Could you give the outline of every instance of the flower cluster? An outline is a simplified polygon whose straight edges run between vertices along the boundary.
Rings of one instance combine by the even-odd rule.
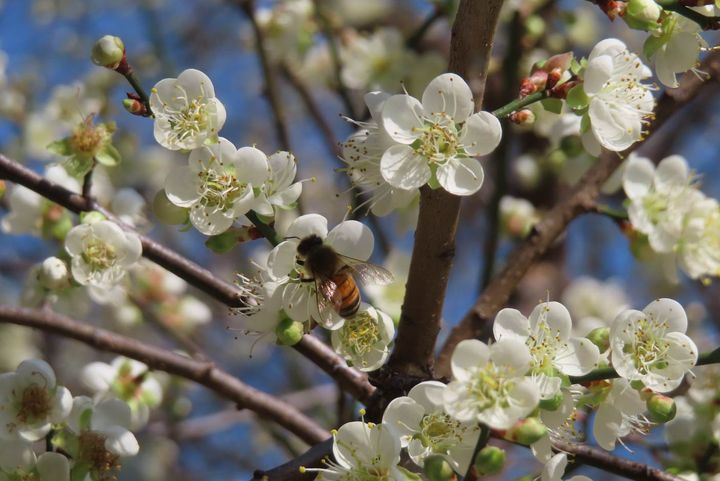
[[[623,176],[623,186],[628,199],[628,215],[634,230],[643,236],[637,241],[645,241],[662,262],[669,277],[675,280],[675,265],[695,280],[720,275],[720,206],[716,200],[705,196],[697,187],[697,183],[684,158],[675,154],[662,160],[656,167],[649,159],[633,156],[627,161]]]
[[[131,431],[131,408],[127,403],[111,395],[98,396],[94,399],[84,396],[73,397],[68,389],[58,384],[54,371],[45,361],[33,359],[22,362],[14,372],[0,374],[0,478],[13,480],[68,481],[72,479],[108,479],[117,475],[123,458],[135,456],[139,450],[138,442]],[[38,456],[35,451],[33,443],[44,439],[48,450]]]

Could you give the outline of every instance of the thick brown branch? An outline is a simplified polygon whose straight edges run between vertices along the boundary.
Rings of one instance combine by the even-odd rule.
[[[588,209],[593,207],[603,184],[631,152],[642,144],[637,143],[619,155],[611,152],[604,152],[595,165],[582,178],[570,196],[559,203],[536,225],[533,234],[507,257],[511,260],[499,274],[495,276],[471,310],[467,313],[458,326],[453,329],[441,352],[438,362],[438,372],[442,375],[448,375],[450,357],[456,345],[465,338],[488,338],[493,317],[506,304],[517,285],[532,264],[543,255],[562,233],[570,222]],[[671,115],[686,105],[707,85],[693,73],[688,73],[684,77],[679,88],[667,90],[659,99],[655,112],[655,117],[648,127],[648,136],[652,134],[667,121]],[[720,78],[720,53],[711,53],[699,68],[709,74],[714,79]]]
[[[441,327],[442,308],[455,249],[455,237],[461,198],[450,194],[443,189],[432,190],[425,185],[421,190],[420,208],[409,274],[395,348],[389,362],[389,370],[415,376],[428,376],[432,375],[435,343]],[[493,38],[502,0],[475,1],[465,0],[460,3],[452,31],[449,69],[468,80],[471,65],[476,62],[479,66],[480,77],[477,84],[484,86]],[[482,86],[476,100],[479,106],[482,102]]]
[[[231,375],[208,362],[200,362],[142,342],[82,323],[49,311],[4,306],[0,306],[0,321],[40,329],[44,332],[52,333],[77,340],[102,351],[111,352],[141,361],[153,369],[161,370],[196,382],[205,386],[220,395],[235,402],[239,408],[250,409],[262,417],[279,424],[295,434],[309,444],[319,443],[328,437],[329,433],[290,404],[245,384]]]
[[[143,248],[143,256],[153,261],[182,278],[190,284],[230,307],[239,307],[243,305],[243,292],[235,286],[216,277],[210,272],[170,249],[144,236],[139,235]],[[0,179],[5,179],[24,186],[68,209],[77,213],[101,208],[96,204],[88,201],[84,198],[47,179],[16,162],[0,154]],[[345,365],[344,361],[325,344],[314,339],[307,342],[302,342],[296,346],[315,362],[328,363],[319,366],[342,384],[351,394],[372,392],[375,388],[367,381],[367,376]],[[367,398],[358,398],[364,402]]]

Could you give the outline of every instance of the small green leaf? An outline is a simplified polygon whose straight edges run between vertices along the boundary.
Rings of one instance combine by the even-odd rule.
[[[217,254],[224,254],[233,249],[238,242],[238,234],[233,228],[225,232],[208,238],[205,243],[208,248]]]
[[[579,84],[574,87],[568,92],[566,100],[569,107],[574,110],[578,110],[587,107],[589,103],[589,99],[583,88],[582,84]]]
[[[70,137],[55,141],[47,145],[47,149],[56,154],[63,156],[70,156],[73,152],[70,140]]]
[[[121,156],[119,152],[113,145],[108,143],[95,155],[96,160],[101,164],[107,166],[115,166],[119,164],[121,160]]]
[[[561,99],[549,98],[541,101],[543,108],[547,111],[557,114],[562,114],[563,102]]]

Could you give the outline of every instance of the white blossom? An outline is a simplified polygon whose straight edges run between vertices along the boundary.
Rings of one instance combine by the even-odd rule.
[[[609,381],[609,386],[602,386],[600,396],[604,397],[598,406],[593,425],[593,433],[597,442],[602,448],[610,451],[614,449],[617,441],[633,432],[642,433],[646,431],[649,422],[641,415],[646,409],[645,403],[638,392],[630,386],[630,381],[622,378]]]
[[[294,182],[297,172],[297,163],[294,155],[289,152],[283,151],[278,151],[268,157],[269,175],[262,186],[263,190],[261,200],[266,201],[269,206],[260,203],[255,210],[262,215],[273,216],[273,208],[286,210],[294,208],[302,192],[302,181]]]
[[[385,313],[367,304],[362,303],[357,313],[346,320],[340,328],[332,331],[331,338],[332,345],[336,352],[345,358],[348,362],[359,370],[367,372],[379,369],[385,362],[390,354],[389,346],[393,339],[395,333],[395,329],[392,319]]]
[[[653,32],[646,42],[645,47],[646,54],[654,64],[656,74],[660,82],[667,87],[674,88],[678,87],[677,75],[693,69],[697,66],[702,48],[708,46],[701,36],[702,29],[697,23],[674,12],[668,12],[668,16],[663,22],[661,29]]]
[[[62,454],[54,452],[46,452],[37,457],[31,445],[15,440],[9,441],[0,439],[0,481],[30,480],[35,481],[70,481],[70,465],[67,457]]]
[[[71,432],[79,437],[79,453],[93,454],[100,450],[105,451],[119,457],[128,457],[135,456],[139,450],[138,442],[130,430],[132,413],[130,408],[126,402],[113,398],[105,398],[95,401],[85,396],[78,396],[73,399],[71,412],[67,420],[67,426]],[[101,460],[105,457],[95,456],[91,459],[84,460],[78,455],[77,462],[85,461],[91,463]]]
[[[207,142],[215,142],[226,118],[226,112],[222,103],[216,98],[212,81],[202,72],[195,69],[187,69],[176,78],[166,78],[157,83],[152,89],[149,101],[154,117],[154,135],[157,142],[164,147],[171,150],[190,150],[198,148]]]
[[[393,399],[383,413],[383,424],[388,426],[400,440],[403,448],[407,448],[408,453],[415,464],[422,467],[425,459],[432,455],[440,455],[448,461],[455,471],[462,474],[467,471],[476,444],[480,433],[479,425],[475,422],[462,422],[454,419],[445,412],[443,405],[443,392],[448,388],[445,384],[435,381],[425,381],[413,387],[407,395]]]

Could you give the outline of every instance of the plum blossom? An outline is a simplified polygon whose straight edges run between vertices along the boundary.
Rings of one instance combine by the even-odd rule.
[[[127,269],[140,259],[142,252],[142,248],[139,238],[135,233],[123,231],[117,224],[107,220],[103,220],[90,224],[82,224],[75,227],[69,232],[65,240],[65,249],[71,258],[71,271],[74,278],[79,284],[90,286],[102,290],[107,290],[113,287],[125,276]]]
[[[362,303],[357,313],[345,321],[341,328],[332,331],[331,338],[332,345],[336,352],[345,358],[349,363],[361,371],[368,372],[379,369],[385,362],[390,354],[390,345],[393,339],[395,332],[393,321],[387,314],[367,304]]]
[[[645,403],[638,392],[632,388],[629,381],[623,378],[605,382],[596,388],[597,394],[602,399],[598,406],[593,425],[593,433],[598,444],[604,449],[609,451],[614,450],[617,440],[633,432],[643,433],[647,430],[648,422],[642,414],[646,409]]]
[[[298,259],[297,248],[303,238],[314,235],[323,240],[324,244],[334,249],[338,254],[365,262],[371,255],[374,244],[374,237],[369,228],[357,221],[344,221],[328,232],[327,219],[318,214],[307,214],[299,217],[291,223],[285,233],[285,240],[272,249],[268,257],[266,274],[271,281],[278,282],[284,312],[293,320],[304,323],[312,318],[328,329],[339,329],[345,321],[329,306],[319,313],[316,288],[311,272],[305,267],[302,259]]]
[[[139,446],[135,437],[130,430],[132,411],[126,402],[113,398],[106,398],[95,401],[85,396],[78,396],[73,399],[72,410],[67,420],[67,428],[78,437],[78,453],[71,453],[78,462],[86,461],[92,464],[103,459],[114,460],[112,464],[117,463],[117,458],[135,456],[139,450]],[[102,466],[92,466],[97,469],[102,469]]]
[[[693,69],[697,66],[699,56],[703,47],[707,47],[707,43],[701,36],[702,29],[697,23],[674,12],[667,12],[660,29],[654,31],[646,41],[644,47],[645,55],[654,63],[656,75],[661,83],[670,88],[678,87],[677,75]]]
[[[259,202],[255,209],[260,215],[273,216],[273,208],[286,210],[294,208],[302,192],[302,181],[294,182],[297,172],[297,163],[294,155],[289,152],[283,151],[278,151],[268,157],[269,176],[265,181],[262,187],[262,193],[259,197]]]
[[[380,164],[381,176],[393,187],[407,190],[416,189],[427,183],[436,187],[441,186],[450,193],[457,195],[472,195],[480,189],[485,178],[481,163],[474,157],[491,153],[499,144],[502,132],[499,120],[489,112],[474,113],[474,104],[471,90],[462,78],[455,74],[445,73],[433,79],[425,89],[421,101],[405,94],[390,96],[382,106],[382,125],[389,136],[395,143],[383,152]]]
[[[20,363],[15,372],[0,374],[0,439],[22,440],[32,442],[42,439],[51,429],[53,423],[63,422],[70,412],[72,405],[72,397],[70,392],[67,388],[58,385],[53,369],[44,360],[32,359]]]
[[[67,457],[59,453],[47,452],[37,456],[30,444],[19,442],[15,440],[9,441],[0,439],[0,480],[4,481],[25,480],[50,481],[70,481],[70,465]]]
[[[425,381],[413,387],[407,395],[393,399],[387,407],[383,416],[383,424],[388,426],[400,440],[403,448],[407,448],[411,459],[419,466],[423,466],[424,460],[432,455],[440,455],[449,462],[456,472],[465,474],[470,463],[474,448],[480,435],[480,429],[476,422],[462,422],[454,419],[445,412],[443,405],[443,392],[448,388],[445,384],[435,381]]]
[[[583,74],[583,89],[588,98],[588,108],[583,119],[586,126],[589,122],[589,128],[582,136],[583,143],[587,151],[594,156],[600,155],[600,146],[612,151],[622,151],[641,139],[644,121],[653,113],[654,99],[648,85],[641,82],[651,77],[652,73],[634,53],[629,52],[625,44],[617,39],[610,38],[601,41],[592,50]]]
[[[166,78],[157,83],[152,89],[149,101],[155,120],[154,127],[154,135],[157,143],[170,150],[190,150],[198,148],[207,142],[216,142],[220,130],[225,123],[226,112],[222,103],[216,98],[212,81],[202,72],[195,69],[187,69],[176,78]]]
[[[451,363],[453,378],[443,395],[446,412],[459,421],[464,422],[476,421],[487,425],[494,429],[508,429],[520,419],[530,414],[537,406],[540,399],[540,394],[536,383],[524,374],[531,369],[532,359],[528,346],[522,341],[516,338],[508,338],[499,341],[491,346],[477,340],[465,340],[458,344],[452,356]]]
[[[361,421],[353,421],[343,425],[334,433],[333,454],[336,462],[327,462],[325,468],[301,468],[301,472],[318,472],[316,479],[334,481],[340,480],[359,479],[367,481],[400,481],[407,478],[399,466],[401,449],[400,439],[383,423],[378,425]]]
[[[574,376],[586,374],[598,365],[599,354],[598,347],[587,339],[571,336],[572,323],[569,312],[563,305],[557,302],[547,302],[536,305],[528,319],[515,309],[505,308],[498,313],[494,321],[493,332],[496,340],[511,339],[522,341],[530,350],[532,377],[537,383],[542,400],[550,398],[558,393],[562,382],[561,375]]]
[[[254,147],[243,147],[239,150],[228,140],[220,138],[217,144],[200,147],[192,151],[188,160],[189,166],[173,169],[166,180],[165,191],[168,199],[177,206],[190,209],[190,223],[204,235],[216,235],[226,231],[240,215],[242,215],[262,204],[255,197],[254,188],[260,188],[269,178],[269,167],[268,160],[264,153]]]
[[[678,302],[671,299],[661,298],[650,303],[643,311],[627,310],[617,316],[610,329],[610,341],[612,353],[612,364],[620,376],[630,381],[640,381],[648,388],[658,392],[668,392],[680,385],[684,376],[697,363],[698,353],[696,345],[685,333],[687,328],[687,317],[683,308]]]

